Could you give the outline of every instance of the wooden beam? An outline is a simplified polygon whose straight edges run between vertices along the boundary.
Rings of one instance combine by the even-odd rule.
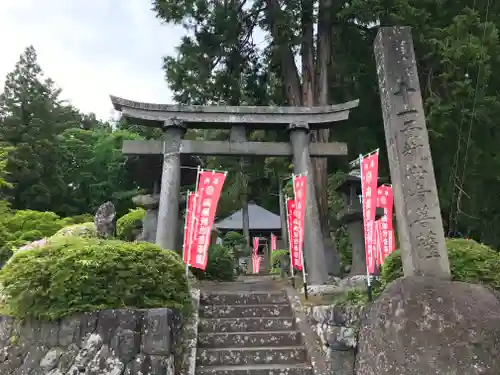
[[[225,141],[208,141],[182,140],[181,153],[191,155],[232,156],[257,156],[280,157],[292,157],[292,149],[290,143],[264,142],[255,142],[233,143]],[[122,150],[125,155],[142,155],[163,154],[163,142],[155,140],[124,140]],[[347,144],[338,142],[332,142],[330,143],[311,143],[309,146],[311,156],[316,157],[341,156],[347,155]]]

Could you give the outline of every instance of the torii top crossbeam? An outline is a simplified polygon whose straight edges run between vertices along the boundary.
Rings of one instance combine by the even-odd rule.
[[[177,119],[191,128],[229,128],[235,125],[244,125],[253,128],[269,129],[279,127],[286,128],[292,123],[303,122],[308,124],[311,129],[332,127],[332,123],[348,119],[350,110],[358,106],[359,100],[350,101],[345,103],[335,105],[316,107],[289,107],[267,106],[222,106],[174,105],[137,102],[114,96],[110,97],[115,110],[120,111],[124,117],[134,120],[134,124],[156,127],[162,127],[166,120]]]

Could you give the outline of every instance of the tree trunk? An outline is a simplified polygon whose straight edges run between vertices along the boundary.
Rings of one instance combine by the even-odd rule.
[[[280,69],[284,84],[286,97],[289,105],[294,106],[301,106],[301,84],[290,41],[283,32],[285,26],[281,7],[278,0],[266,0],[267,10],[266,19],[276,46],[280,61]]]
[[[302,15],[301,19],[302,37],[301,49],[302,67],[302,106],[311,107],[315,105],[315,92],[314,88],[315,80],[315,69],[314,62],[315,58],[314,39],[314,26],[313,1],[308,1],[306,0],[302,2]]]
[[[320,0],[319,5],[317,39],[316,43],[317,47],[316,64],[314,68],[315,86],[315,105],[324,106],[329,105],[329,80],[328,73],[331,67],[333,38],[332,37],[333,28],[332,21],[332,0]],[[340,258],[334,242],[330,235],[329,220],[328,189],[328,162],[327,158],[313,158],[314,179],[314,183],[316,190],[321,227],[327,248],[325,254],[328,264],[329,273],[335,275],[339,275],[341,270],[340,263]],[[328,142],[330,135],[330,129],[323,129],[312,132],[312,142]]]
[[[286,96],[290,105],[314,106],[319,104],[324,105],[328,104],[328,67],[331,54],[331,21],[330,23],[331,0],[320,1],[320,15],[316,45],[318,49],[316,58],[314,38],[314,0],[303,0],[301,12],[301,29],[302,33],[301,46],[302,70],[302,84],[299,76],[289,38],[282,30],[287,27],[283,23],[283,15],[278,0],[266,0],[267,8],[267,20],[275,45],[279,48],[280,66],[283,80],[286,90]],[[338,273],[340,269],[339,257],[335,250],[329,235],[328,215],[329,216],[327,193],[328,182],[327,169],[327,162],[325,158],[312,160],[312,176],[316,190],[321,228],[324,238],[328,240],[329,248],[328,254],[324,254],[328,260],[329,272]],[[329,129],[311,132],[311,138],[313,142],[329,142]]]

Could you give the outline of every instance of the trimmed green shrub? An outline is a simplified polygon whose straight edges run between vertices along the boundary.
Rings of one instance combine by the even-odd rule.
[[[208,254],[208,258],[206,270],[204,271],[194,268],[192,268],[192,272],[195,277],[200,280],[209,280],[232,281],[235,277],[235,258],[232,249],[221,245],[212,245],[209,249]]]
[[[138,229],[142,227],[142,220],[147,212],[142,208],[131,209],[126,215],[124,215],[117,220],[117,237],[122,240],[127,241],[134,241]]]
[[[42,232],[38,230],[32,230],[25,232],[21,232],[21,234],[19,238],[17,239],[24,241],[30,241],[28,242],[34,241],[40,239],[44,237]]]
[[[72,224],[80,224],[92,222],[93,224],[94,220],[94,216],[90,214],[79,214],[81,215],[77,215],[70,217]]]
[[[473,240],[463,239],[447,239],[446,242],[452,277],[452,280],[487,285],[495,289],[500,290],[500,254],[487,246],[479,243]],[[381,271],[381,281],[384,286],[398,278],[403,276],[403,270],[400,250],[398,250],[387,257]]]
[[[115,308],[143,308],[168,307],[188,313],[191,306],[191,298],[182,260],[175,252],[163,250],[151,243],[131,243],[114,240],[84,239],[77,237],[61,237],[38,249],[19,252],[4,267],[0,272],[0,280],[6,300],[6,310],[17,318],[54,319],[76,313]]]
[[[2,221],[2,223],[8,232],[11,233],[14,238],[21,238],[24,233],[36,230],[39,232],[41,237],[30,239],[33,240],[51,236],[64,226],[64,223],[58,215],[52,212],[44,212],[29,210],[19,210]]]
[[[23,246],[51,236],[68,225],[73,224],[86,217],[92,220],[92,216],[88,215],[81,215],[70,218],[61,218],[56,214],[52,212],[43,212],[31,210],[20,210],[14,211],[9,209],[8,204],[4,201],[0,201],[0,211],[3,215],[0,215],[0,269],[17,249]]]
[[[86,238],[97,238],[96,225],[92,222],[88,222],[86,223],[76,224],[67,226],[61,229],[51,237],[61,237],[74,236]]]

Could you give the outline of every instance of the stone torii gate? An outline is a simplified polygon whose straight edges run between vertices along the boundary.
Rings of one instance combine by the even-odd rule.
[[[317,107],[213,106],[170,105],[137,102],[111,96],[111,100],[115,109],[134,124],[161,128],[164,133],[164,140],[134,141],[123,141],[123,151],[124,155],[163,155],[163,164],[156,244],[165,249],[175,249],[176,239],[179,232],[178,218],[179,214],[180,180],[181,171],[180,154],[215,156],[250,156],[293,157],[294,174],[307,174],[307,203],[305,221],[304,253],[310,285],[324,284],[327,280],[328,274],[327,263],[325,259],[325,244],[320,224],[315,189],[312,179],[311,157],[347,156],[347,145],[343,143],[310,143],[308,134],[310,130],[331,127],[334,122],[347,120],[351,109],[357,107],[358,100],[336,105]],[[289,129],[290,143],[262,142],[247,142],[247,131],[255,129],[274,130]],[[231,129],[230,141],[214,141],[184,140],[183,135],[187,129]]]

